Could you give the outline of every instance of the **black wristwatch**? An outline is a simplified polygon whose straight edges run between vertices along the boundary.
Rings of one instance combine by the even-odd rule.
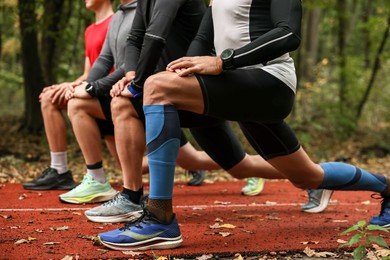
[[[220,58],[221,56],[223,70],[231,70],[235,68],[233,61],[234,51],[234,49],[228,48],[230,49],[226,49],[221,53]]]
[[[95,97],[97,96],[96,94],[96,90],[94,86],[92,84],[88,83],[85,88],[85,90],[91,97]]]

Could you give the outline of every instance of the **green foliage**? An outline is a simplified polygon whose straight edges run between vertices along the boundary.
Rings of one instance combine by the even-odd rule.
[[[347,246],[351,247],[357,245],[353,252],[354,259],[359,260],[364,258],[371,249],[372,245],[374,243],[386,248],[388,248],[386,241],[382,237],[378,236],[371,236],[371,231],[389,232],[388,230],[380,226],[370,224],[366,225],[366,221],[362,220],[356,224],[341,233],[342,235],[354,232],[358,234],[356,234],[347,242],[340,246],[341,247]]]

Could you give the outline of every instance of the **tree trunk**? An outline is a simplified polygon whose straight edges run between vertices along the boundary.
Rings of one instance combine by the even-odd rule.
[[[43,127],[43,122],[38,98],[45,84],[38,52],[38,44],[36,27],[35,6],[35,0],[26,1],[24,0],[18,0],[21,36],[21,42],[22,50],[21,50],[24,85],[25,93],[25,108],[22,129],[26,130],[30,133],[37,133],[41,131]]]
[[[315,77],[313,68],[317,61],[318,50],[319,32],[321,12],[320,8],[316,8],[308,11],[307,20],[307,24],[305,36],[306,38],[305,45],[305,49],[304,53],[305,53],[303,73],[304,78],[311,81],[315,80]]]
[[[379,46],[376,54],[374,63],[370,79],[367,87],[362,99],[359,104],[357,111],[357,118],[359,119],[361,116],[363,109],[363,108],[366,103],[368,99],[368,97],[371,91],[378,71],[379,71],[380,67],[380,59],[389,36],[390,22],[390,15],[388,18],[387,25],[386,29],[385,29],[383,37],[380,46]]]
[[[346,43],[346,33],[348,29],[347,27],[348,23],[346,18],[347,14],[346,15],[347,7],[347,0],[338,0],[336,6],[337,10],[338,26],[338,45],[339,67],[339,92],[340,110],[341,114],[344,114],[344,108],[347,104],[347,97],[346,99],[347,91],[347,84],[346,65],[347,60],[345,51]]]
[[[59,24],[61,20],[63,10],[64,0],[45,0],[44,5],[44,13],[43,20],[44,28],[42,32],[42,42],[41,51],[43,59],[43,68],[45,72],[45,77],[47,84],[51,85],[57,82],[56,77],[56,70],[58,66],[58,59],[56,58],[57,42],[59,38],[60,28]]]
[[[362,30],[364,42],[364,64],[366,70],[370,67],[370,52],[371,48],[370,31],[367,25],[369,21],[371,15],[372,9],[372,1],[368,1],[363,4],[363,6],[362,19],[365,26],[364,26]]]

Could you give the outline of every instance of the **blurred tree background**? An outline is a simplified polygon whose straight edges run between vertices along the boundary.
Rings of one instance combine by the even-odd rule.
[[[301,47],[291,55],[295,58],[299,84],[294,111],[287,120],[296,132],[302,143],[315,160],[359,160],[358,164],[367,163],[370,158],[386,158],[390,151],[390,59],[389,42],[390,2],[386,0],[303,0],[304,12]],[[84,1],[64,0],[0,0],[0,135],[0,174],[11,169],[15,172],[20,172],[19,166],[26,165],[39,167],[47,162],[48,147],[46,142],[38,97],[43,87],[54,83],[73,80],[82,73],[84,57],[83,33],[85,28],[94,21],[92,12],[86,10]],[[69,127],[69,137],[74,157],[82,157],[73,138],[71,127]],[[249,152],[253,152],[235,124],[233,124]],[[115,10],[120,0],[116,0],[113,4]],[[377,166],[383,168],[385,163]],[[26,171],[36,171],[30,168]]]

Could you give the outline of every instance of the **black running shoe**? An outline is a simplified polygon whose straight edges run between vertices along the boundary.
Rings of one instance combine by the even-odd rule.
[[[205,178],[205,171],[203,170],[190,170],[187,172],[193,176],[193,177],[187,184],[191,186],[198,186],[202,184]]]
[[[28,190],[68,190],[72,189],[77,185],[74,181],[72,176],[71,171],[62,174],[58,174],[57,170],[50,167],[43,171],[41,175],[34,180],[23,184],[23,187]]]

